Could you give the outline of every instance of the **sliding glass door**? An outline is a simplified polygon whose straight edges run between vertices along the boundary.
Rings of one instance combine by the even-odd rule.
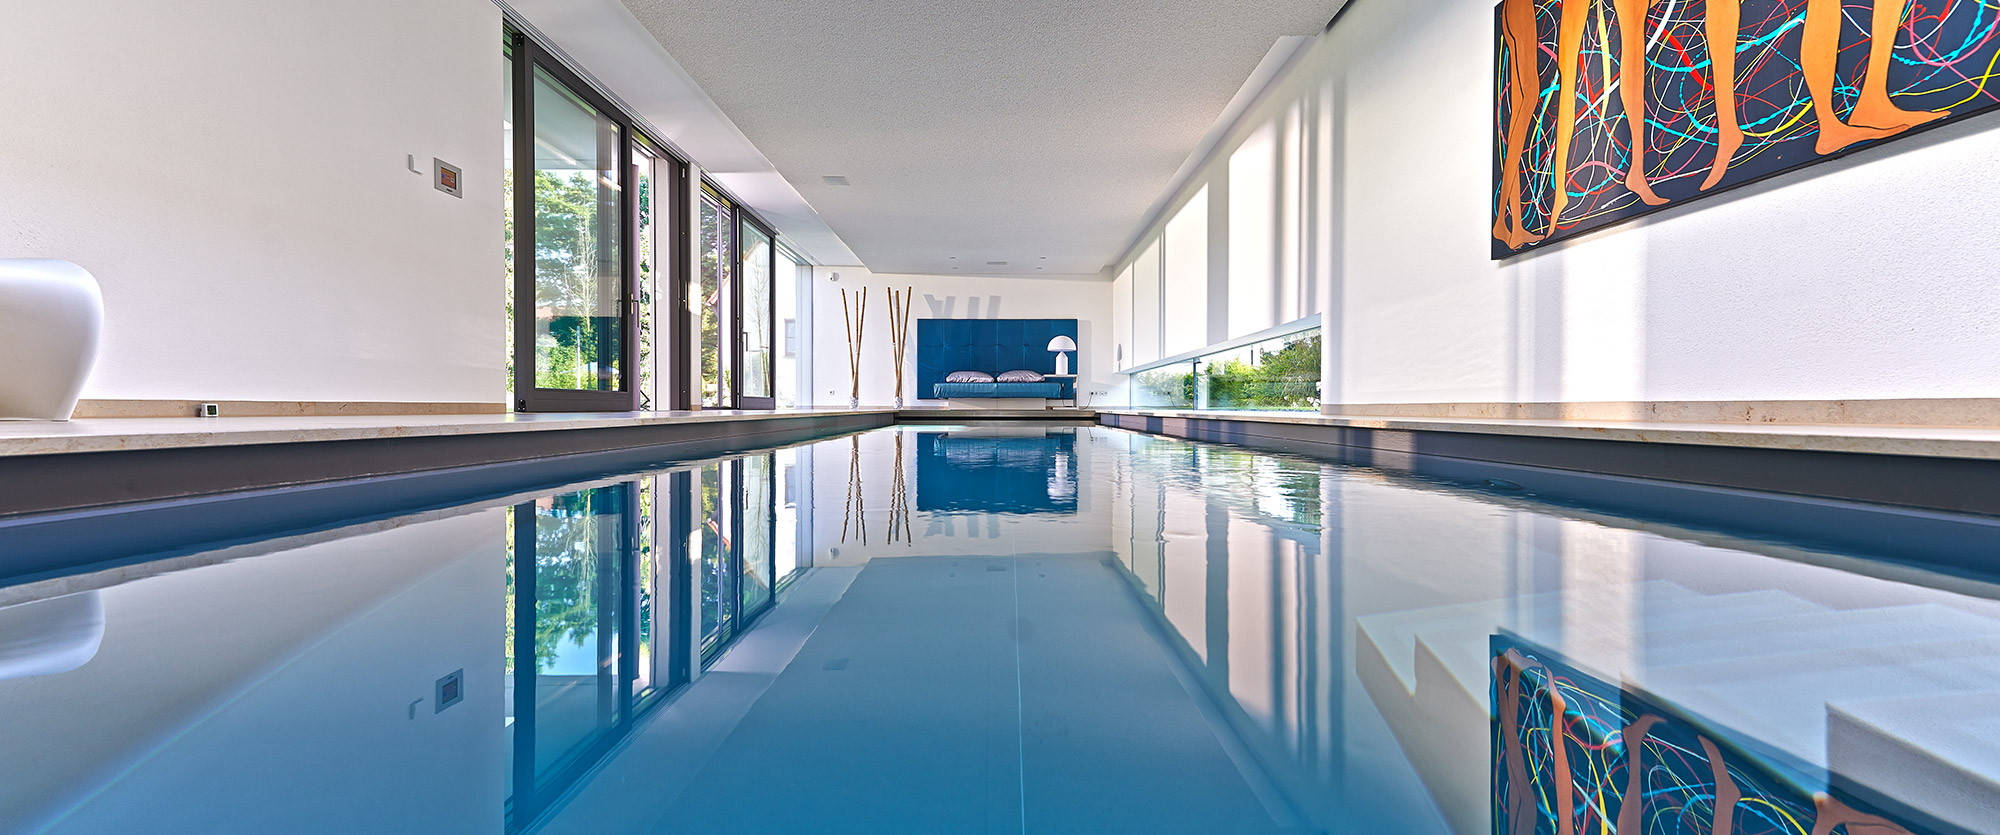
[[[654,289],[680,291],[685,236],[661,233],[685,216],[686,163],[666,153],[616,107],[521,32],[509,30],[507,43],[509,112],[505,185],[508,191],[512,389],[516,411],[621,411],[642,408],[684,408],[688,402],[677,342],[656,336],[683,330],[676,316],[655,316]],[[663,358],[653,346],[670,346]],[[667,312],[682,309],[668,301]]]
[[[699,401],[703,408],[772,409],[776,407],[775,341],[777,236],[768,226],[724,196],[718,188],[704,184],[700,209],[700,261],[697,280],[691,291],[698,330],[692,343],[698,362],[694,375],[699,381]]]
[[[625,259],[629,131],[606,102],[517,34],[513,51],[513,167],[515,267],[515,406],[521,411],[626,410],[636,408],[632,334],[636,329],[633,276]]]
[[[735,366],[734,312],[735,236],[734,206],[705,185],[702,192],[700,210],[700,262],[697,281],[692,294],[699,327],[693,335],[693,345],[699,365],[696,375],[700,382],[699,404],[705,408],[732,408],[735,404],[733,373]]]

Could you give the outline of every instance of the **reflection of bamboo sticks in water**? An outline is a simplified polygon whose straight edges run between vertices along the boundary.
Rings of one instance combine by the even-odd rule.
[[[896,542],[899,529],[906,544],[914,546],[914,534],[910,529],[910,519],[904,451],[904,436],[899,431],[895,437],[895,451],[892,481],[889,542]]]
[[[843,288],[841,294],[843,305],[843,318],[848,340],[848,356],[850,363],[851,401],[859,402],[860,361],[862,342],[865,329],[865,317],[868,288],[862,287],[856,293],[856,304],[851,316],[847,290]]]
[[[850,437],[851,445],[848,487],[844,512],[841,541],[844,545],[848,541],[850,522],[858,531],[860,544],[867,545],[865,510],[865,497],[863,490],[859,444],[859,434]]]
[[[891,288],[886,289],[889,297],[890,333],[896,397],[900,402],[903,391],[910,307],[913,296],[913,287],[907,287],[901,291]]]

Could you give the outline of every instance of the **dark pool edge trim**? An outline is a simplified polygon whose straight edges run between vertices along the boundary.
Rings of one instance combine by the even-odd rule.
[[[678,455],[703,448],[747,448],[891,425],[891,413],[876,413],[767,417],[682,423],[510,432],[93,452],[0,457],[0,520],[18,516],[261,489],[350,480],[488,464],[513,463],[563,456],[658,448],[663,454]]]
[[[1240,420],[1223,416],[1205,418],[1101,414],[1101,425],[1203,441],[1251,445],[1263,440],[1307,443],[1342,448],[1365,456],[1382,465],[1406,465],[1412,456],[1442,457],[1920,509],[2000,517],[2000,462],[1931,456],[1703,445],[1585,438],[1463,432],[1446,429],[1385,429]]]
[[[1756,538],[1839,552],[1884,555],[1884,560],[1965,577],[1990,578],[2000,574],[2000,552],[1981,559],[2000,535],[2000,462],[1906,456],[1695,446],[1565,438],[1531,438],[1413,430],[1388,430],[1156,416],[1104,415],[1100,424],[1130,431],[1293,454],[1458,483],[1494,485],[1502,493],[1527,494],[1539,502],[1570,505],[1688,528],[1755,533]],[[1854,524],[1856,513],[1866,514],[1868,524]]]
[[[534,433],[80,454],[0,460],[0,508],[13,508],[19,498],[50,488],[35,500],[44,510],[0,517],[0,583],[13,585],[169,556],[191,549],[204,551],[274,536],[309,532],[522,493],[524,487],[553,487],[648,467],[668,468],[685,461],[809,441],[890,425],[888,413],[691,424],[681,428],[657,426]]]

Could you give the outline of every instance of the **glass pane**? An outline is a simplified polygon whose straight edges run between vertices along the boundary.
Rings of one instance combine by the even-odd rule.
[[[535,771],[538,782],[582,752],[618,722],[616,675],[619,652],[619,563],[626,487],[620,484],[540,499],[534,503],[535,588]]]
[[[742,460],[743,486],[741,565],[742,612],[747,616],[757,612],[772,601],[773,577],[773,527],[774,523],[773,488],[773,456],[767,453]]]
[[[641,141],[632,143],[631,156],[637,203],[636,234],[634,245],[637,249],[636,298],[640,299],[636,362],[639,379],[639,409],[643,411],[659,408],[659,381],[656,373],[656,349],[659,325],[652,302],[657,297],[658,266],[667,263],[659,256],[657,231],[662,227],[660,212],[668,204],[661,198],[659,180],[655,175],[658,160]]]
[[[1319,384],[1321,379],[1322,339],[1318,329],[1265,341],[1205,357],[1200,362],[1201,373],[1198,383],[1199,408],[1246,410],[1316,410],[1319,405]]]
[[[716,646],[729,635],[736,596],[732,573],[730,517],[724,482],[726,465],[721,462],[713,462],[703,466],[700,472],[699,493],[700,511],[698,536],[700,540],[701,618],[704,650]]]
[[[811,267],[781,248],[774,283],[777,300],[777,315],[776,346],[778,356],[776,374],[778,407],[795,408],[808,398],[802,397],[801,376],[802,366],[810,360],[802,353],[801,335],[801,288],[810,288]]]
[[[753,226],[744,223],[742,230],[742,265],[740,274],[743,285],[742,337],[743,342],[742,395],[754,397],[772,397],[772,340],[771,311],[773,300],[773,242],[771,237]]]
[[[510,48],[504,62],[503,102],[503,163],[501,171],[502,184],[504,275],[505,298],[504,341],[506,362],[505,379],[506,401],[511,411],[515,403],[515,281],[515,199],[514,112],[516,91],[514,82],[515,60]]]
[[[621,139],[618,125],[580,100],[552,78],[537,69],[533,93],[535,156],[535,386],[546,389],[610,391],[623,390],[620,240],[619,150]]]
[[[1194,367],[1192,363],[1178,363],[1133,375],[1133,397],[1136,405],[1141,407],[1190,409],[1195,407],[1196,391]]]
[[[692,294],[699,326],[694,345],[701,383],[701,405],[711,407],[725,407],[732,404],[729,361],[731,356],[729,312],[733,226],[731,209],[705,193],[701,207],[701,263],[697,292]]]

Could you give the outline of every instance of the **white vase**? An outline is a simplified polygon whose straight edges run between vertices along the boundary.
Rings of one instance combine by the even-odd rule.
[[[98,353],[103,316],[101,291],[93,275],[71,262],[49,259],[0,259],[0,419],[69,420]]]

